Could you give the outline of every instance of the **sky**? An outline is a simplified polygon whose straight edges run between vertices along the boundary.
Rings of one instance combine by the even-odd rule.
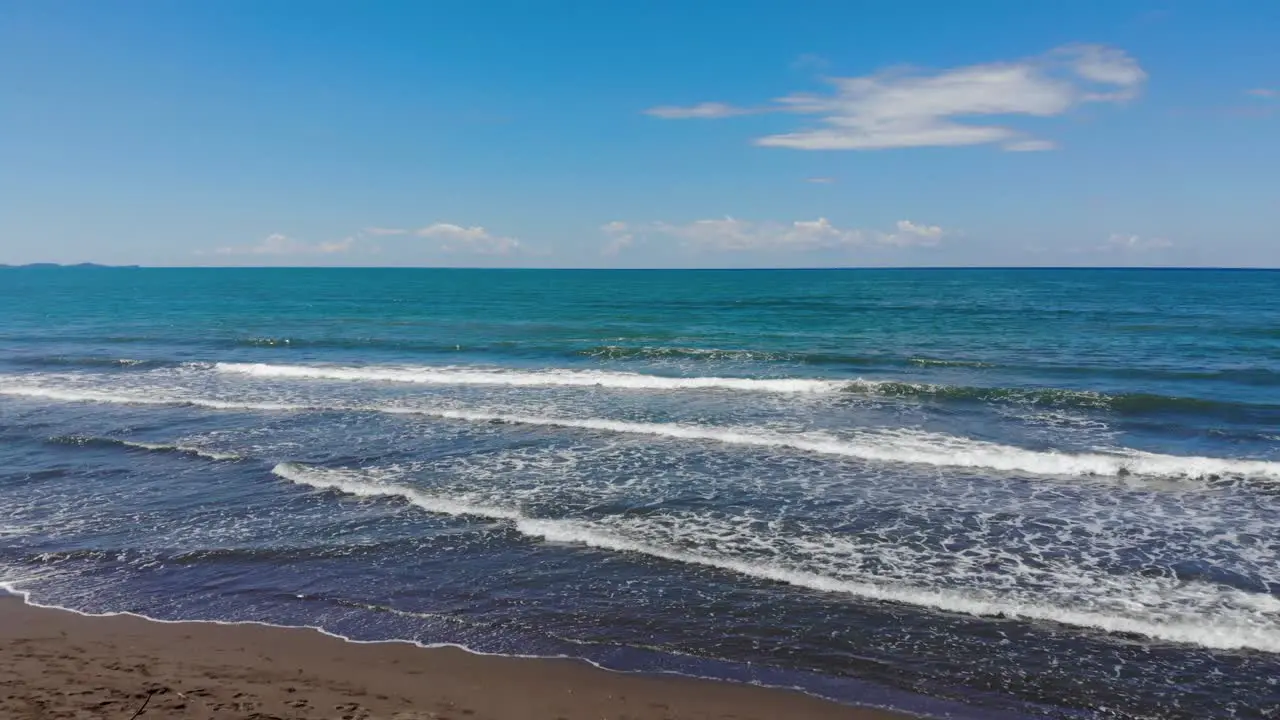
[[[199,1],[0,0],[0,263],[63,262],[158,265],[592,267],[1166,266],[1280,267],[1280,2],[901,0],[683,2],[668,0]]]

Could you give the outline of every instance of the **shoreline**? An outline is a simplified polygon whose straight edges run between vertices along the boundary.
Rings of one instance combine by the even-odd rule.
[[[127,717],[147,702],[143,717],[210,719],[214,718],[386,720],[552,718],[568,720],[694,718],[741,720],[800,717],[822,720],[906,720],[919,715],[841,704],[792,690],[681,676],[617,672],[575,659],[483,655],[453,646],[425,647],[402,641],[374,642],[350,641],[318,630],[247,623],[155,621],[131,614],[97,616],[33,605],[18,595],[0,597],[0,715],[13,720],[57,720],[86,717]]]

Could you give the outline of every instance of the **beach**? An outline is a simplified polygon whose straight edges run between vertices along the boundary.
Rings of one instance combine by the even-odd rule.
[[[615,673],[573,660],[483,656],[452,647],[424,648],[405,643],[353,643],[312,630],[249,624],[160,623],[133,616],[96,617],[26,605],[17,598],[0,598],[0,715],[9,720],[68,720],[82,718],[128,718],[146,703],[142,717],[208,719],[341,718],[345,720],[549,719],[652,718],[812,718],[822,720],[889,720],[908,716],[839,705],[791,691],[680,677]]]

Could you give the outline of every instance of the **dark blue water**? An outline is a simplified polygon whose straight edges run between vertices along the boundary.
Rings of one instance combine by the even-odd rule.
[[[1280,272],[1103,270],[679,271],[257,270],[0,269],[0,580],[42,602],[91,611],[129,610],[155,617],[250,620],[318,626],[351,637],[460,643],[483,651],[582,656],[613,667],[669,670],[801,686],[819,694],[958,717],[1137,718],[1265,718],[1280,714]]]

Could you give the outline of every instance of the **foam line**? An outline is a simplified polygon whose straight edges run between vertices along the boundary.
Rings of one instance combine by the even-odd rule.
[[[595,418],[559,418],[458,410],[430,410],[385,408],[385,412],[401,412],[480,422],[505,422],[527,425],[574,428],[716,442],[734,445],[787,448],[819,454],[844,456],[870,461],[928,465],[938,467],[979,468],[1046,475],[1144,476],[1205,478],[1226,475],[1256,476],[1280,479],[1280,462],[1165,455],[1130,451],[1119,454],[1091,453],[1077,454],[1032,450],[947,435],[905,430],[861,431],[849,438],[839,438],[819,432],[784,433],[758,428],[634,422]]]
[[[1263,413],[1270,417],[1276,414],[1278,406],[1144,393],[1109,394],[1090,390],[1048,387],[990,387],[951,385],[879,379],[755,378],[711,377],[670,377],[630,372],[558,369],[522,370],[468,366],[367,366],[295,365],[219,362],[211,366],[217,372],[262,378],[409,383],[449,386],[568,387],[597,387],[628,390],[668,391],[713,389],[751,392],[823,394],[843,391],[876,397],[939,402],[990,403],[1061,407],[1111,411],[1136,415],[1167,412],[1232,416],[1243,413]],[[944,361],[929,361],[933,364],[951,364]]]
[[[176,444],[153,443],[134,441],[121,441],[121,445],[154,452],[173,452],[197,456],[216,461],[235,461],[243,459],[240,455],[234,453],[213,451],[196,447]]]
[[[451,498],[431,495],[403,485],[378,481],[359,471],[328,469],[284,462],[273,469],[273,474],[295,483],[365,497],[399,497],[430,513],[510,521],[525,536],[556,542],[580,544],[615,552],[637,553],[677,563],[714,567],[743,575],[833,593],[842,593],[873,601],[886,601],[982,617],[1001,617],[1052,622],[1116,633],[1131,633],[1161,640],[1217,649],[1251,649],[1280,654],[1280,629],[1252,624],[1216,623],[1212,621],[1151,620],[1057,606],[1005,601],[989,592],[975,592],[852,581],[770,563],[713,556],[635,540],[577,521],[529,518],[514,509],[469,503]]]
[[[1239,476],[1280,480],[1280,462],[1260,460],[1167,455],[1123,449],[1115,452],[1070,453],[1054,451],[1039,451],[937,433],[909,430],[861,430],[842,438],[819,432],[784,433],[763,428],[638,422],[596,418],[572,418],[510,414],[480,411],[393,406],[341,405],[308,405],[240,402],[187,398],[134,397],[85,391],[67,391],[33,387],[0,387],[0,393],[75,402],[83,401],[150,405],[185,405],[215,409],[263,411],[348,411],[414,415],[473,422],[497,422],[713,442],[730,445],[788,449],[817,454],[847,457],[874,462],[911,464],[947,468],[969,468],[1046,475],[1121,477],[1125,476],[1209,478]]]
[[[527,371],[451,366],[429,367],[360,367],[257,364],[220,362],[213,365],[217,371],[266,378],[391,382],[443,385],[477,385],[523,387],[597,387],[640,390],[669,390],[714,389],[782,393],[818,393],[838,391],[848,382],[813,379],[771,379],[712,377],[670,377],[627,372],[555,370]]]

